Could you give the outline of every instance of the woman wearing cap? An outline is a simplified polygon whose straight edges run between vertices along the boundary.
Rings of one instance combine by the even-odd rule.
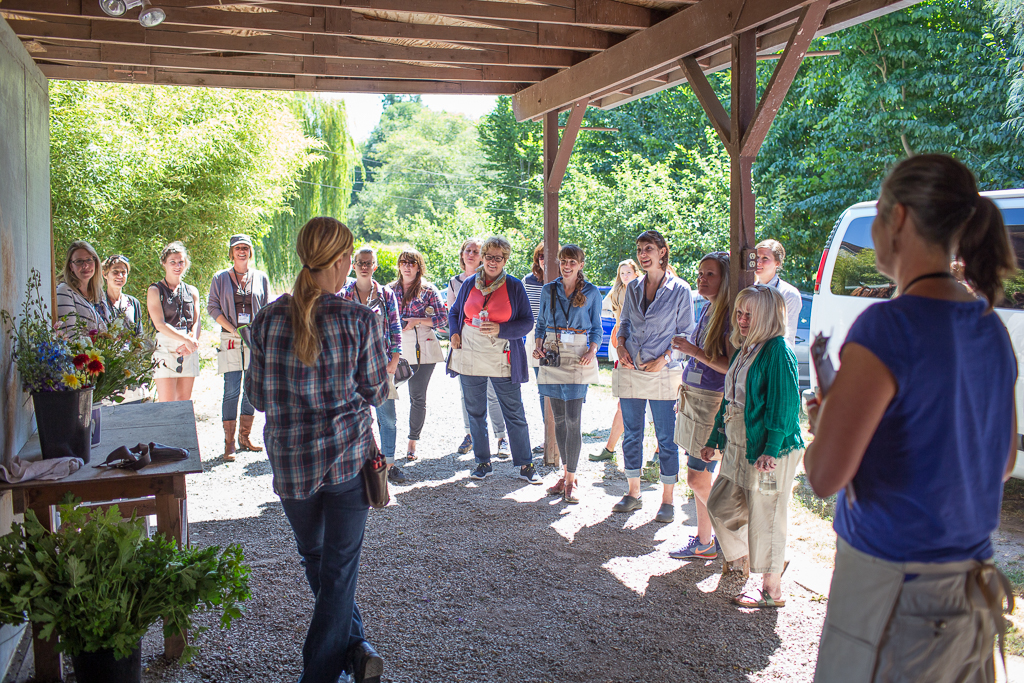
[[[506,274],[505,267],[511,252],[511,244],[501,236],[487,238],[482,248],[484,259],[476,274],[467,280],[451,307],[448,318],[452,349],[449,371],[460,376],[470,418],[476,467],[470,477],[481,481],[492,473],[491,457],[487,435],[485,398],[487,383],[494,386],[509,436],[513,465],[520,467],[520,477],[532,484],[540,484],[541,480],[534,467],[520,385],[529,380],[523,336],[533,327],[534,319],[522,281]]]
[[[408,382],[410,397],[410,410],[408,444],[406,458],[411,461],[416,459],[416,448],[426,416],[426,393],[435,365],[445,359],[434,329],[443,325],[447,315],[447,310],[434,285],[424,280],[427,276],[424,257],[417,251],[411,248],[402,252],[398,257],[399,275],[390,286],[398,298],[402,323],[402,355],[412,366],[414,373]]]
[[[454,302],[461,290],[462,284],[475,273],[481,261],[481,251],[483,239],[476,237],[465,240],[460,250],[459,260],[462,273],[451,278],[449,282],[446,294],[446,301],[450,304]],[[487,394],[488,413],[493,431],[498,444],[497,449],[497,457],[508,457],[509,451],[505,426],[498,401],[492,385],[488,385]],[[470,431],[470,421],[460,383],[459,383],[462,408],[466,436],[456,451],[460,454],[465,454],[472,450],[472,437]]]
[[[102,266],[102,275],[106,283],[105,294],[106,303],[111,317],[111,321],[120,320],[126,329],[131,331],[138,336],[142,334],[142,316],[141,305],[138,299],[123,292],[130,270],[129,260],[125,255],[117,254],[104,260]]]
[[[236,417],[238,422],[238,447],[243,450],[262,452],[262,447],[250,440],[255,411],[246,396],[241,395],[241,416],[237,418],[243,375],[250,362],[247,327],[257,312],[266,305],[269,297],[269,280],[266,274],[252,267],[254,251],[251,239],[247,234],[236,234],[229,239],[229,256],[232,266],[216,273],[212,280],[207,309],[210,316],[221,326],[220,347],[218,351],[218,374],[224,375],[224,390],[222,404],[222,420],[225,440],[224,461],[234,461]]]
[[[636,242],[637,259],[645,274],[628,285],[616,340],[619,360],[613,374],[613,395],[619,399],[624,425],[623,452],[629,491],[613,508],[613,512],[630,512],[641,508],[640,487],[646,407],[650,405],[659,447],[660,475],[663,486],[662,503],[654,521],[668,523],[674,520],[673,496],[679,468],[678,450],[674,441],[675,419],[674,409],[682,373],[679,363],[671,358],[673,336],[688,335],[694,328],[694,322],[691,289],[686,282],[668,272],[669,248],[663,236],[658,231],[648,230],[639,235]]]
[[[103,292],[103,281],[100,271],[100,260],[96,251],[87,241],[74,241],[68,246],[64,266],[58,277],[58,283],[56,287],[56,306],[58,321],[58,328],[63,331],[71,330],[80,323],[87,327],[86,331],[94,330],[105,331],[110,320],[110,315]]]
[[[160,260],[165,272],[165,277],[147,288],[147,311],[156,330],[157,347],[153,357],[159,364],[154,374],[159,402],[190,400],[194,381],[200,370],[198,343],[201,331],[201,320],[198,313],[199,292],[194,286],[185,284],[183,280],[190,264],[186,248],[182,242],[176,241],[167,245],[161,252]]]

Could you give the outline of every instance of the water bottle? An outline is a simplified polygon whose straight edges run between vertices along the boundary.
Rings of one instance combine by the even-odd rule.
[[[778,492],[778,489],[775,470],[769,471],[758,471],[758,489],[760,493],[767,494],[774,494]]]

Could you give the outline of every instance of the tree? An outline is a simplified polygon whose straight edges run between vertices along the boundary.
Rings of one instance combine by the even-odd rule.
[[[1019,137],[1024,135],[1024,5],[1018,0],[991,0],[990,5],[997,19],[997,25],[1001,32],[1013,43],[1012,57],[1007,62],[1007,75],[1010,81],[1010,88],[1007,106],[1008,125]]]
[[[286,210],[274,216],[269,230],[261,241],[263,260],[271,280],[280,286],[290,287],[292,278],[300,266],[295,249],[298,231],[311,218],[317,216],[330,216],[345,221],[354,179],[354,171],[359,163],[358,150],[348,130],[347,117],[344,101],[296,92],[291,102],[294,115],[300,121],[306,137],[317,141],[314,154],[309,157],[310,162],[296,181],[296,189],[290,200]]]
[[[261,92],[156,86],[51,81],[50,88],[51,182],[55,250],[60,261],[67,244],[76,239],[90,240],[102,257],[119,252],[128,256],[132,266],[127,291],[144,299],[147,286],[164,275],[157,256],[166,244],[177,239],[186,243],[192,263],[188,278],[204,291],[214,272],[227,264],[227,240],[232,233],[247,232],[259,238],[266,230],[272,216],[284,208],[297,176],[309,159],[310,140],[305,137],[285,95]]]
[[[503,96],[498,98],[494,110],[482,117],[477,127],[480,144],[484,158],[482,178],[494,191],[488,207],[500,232],[524,230],[515,209],[524,202],[541,203],[543,190],[543,130],[540,124],[532,122],[517,122],[512,111],[511,97]]]

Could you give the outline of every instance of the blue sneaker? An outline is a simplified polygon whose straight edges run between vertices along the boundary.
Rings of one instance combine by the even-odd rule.
[[[671,552],[670,551],[669,556],[676,559],[703,559],[708,560],[718,558],[718,547],[717,540],[713,536],[709,543],[705,544],[701,544],[698,536],[690,536],[687,546]]]
[[[492,466],[488,463],[479,463],[469,477],[476,480],[482,480],[491,475],[492,473]]]

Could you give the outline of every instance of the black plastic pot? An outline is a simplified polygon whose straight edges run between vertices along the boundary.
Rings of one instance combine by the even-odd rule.
[[[78,683],[141,683],[142,679],[141,654],[141,642],[127,658],[118,660],[114,656],[114,651],[110,649],[99,650],[95,652],[83,652],[72,657],[72,663]]]
[[[38,392],[32,394],[41,450],[43,459],[74,456],[82,459],[85,463],[89,463],[91,448],[92,387],[71,391]]]

